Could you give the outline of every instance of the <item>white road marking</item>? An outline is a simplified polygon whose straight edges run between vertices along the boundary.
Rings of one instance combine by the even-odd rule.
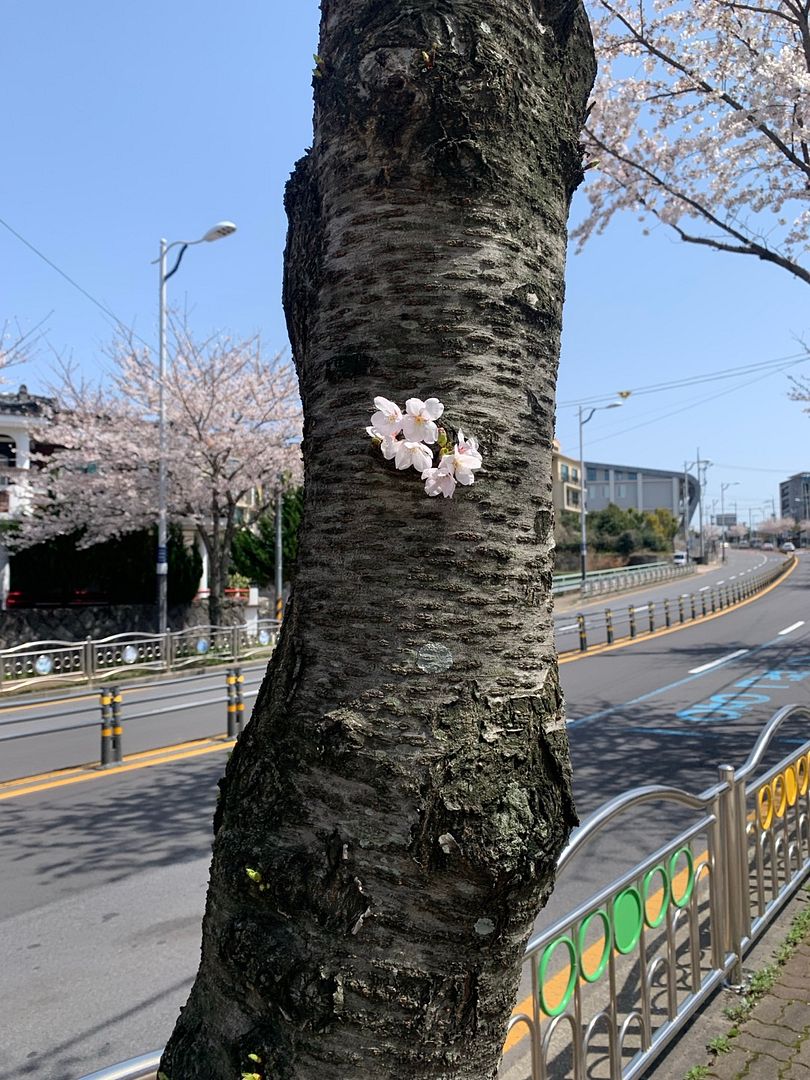
[[[749,649],[741,649],[716,660],[695,668],[689,670],[689,674],[698,674],[723,664],[750,651]]]
[[[703,587],[699,590],[700,592],[707,591],[711,588],[710,586],[706,586],[704,587]]]
[[[719,581],[718,580],[717,585],[721,585],[725,583],[725,579],[723,579]]]
[[[783,636],[787,635],[791,633],[805,624],[805,620],[800,620],[784,629],[778,632],[778,636]]]

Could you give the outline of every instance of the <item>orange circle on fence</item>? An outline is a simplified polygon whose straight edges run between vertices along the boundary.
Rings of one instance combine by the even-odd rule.
[[[770,826],[773,818],[773,798],[769,784],[765,785],[757,792],[757,800],[760,825],[763,830],[767,830]]]
[[[798,788],[797,777],[795,769],[792,764],[786,767],[784,774],[787,802],[790,807],[794,806],[797,800]]]
[[[808,778],[810,770],[808,763],[808,758],[802,755],[795,763],[797,778],[798,789],[799,795],[804,796],[808,789]]]
[[[787,807],[787,793],[785,781],[783,774],[779,774],[772,780],[772,790],[774,807],[774,811],[777,817],[781,819],[784,815]]]

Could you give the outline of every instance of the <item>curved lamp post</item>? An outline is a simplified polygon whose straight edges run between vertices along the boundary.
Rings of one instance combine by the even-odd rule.
[[[601,409],[612,409],[622,406],[631,391],[621,391],[618,395],[620,400],[614,401],[602,406],[591,407],[586,416],[583,416],[583,408],[580,404],[578,410],[581,499],[580,513],[581,523],[581,581],[585,582],[587,575],[587,543],[586,524],[587,502],[587,484],[585,468],[583,441],[583,427],[592,417],[595,412]]]
[[[165,390],[167,348],[166,341],[166,283],[176,272],[187,248],[196,244],[212,242],[230,235],[236,231],[236,225],[229,221],[222,221],[214,225],[199,239],[192,241],[176,241],[169,243],[164,239],[160,239],[160,256],[152,264],[159,263],[159,401],[158,405],[159,447],[157,564],[157,584],[158,630],[162,635],[167,629],[167,476],[166,443]],[[167,272],[167,252],[176,246],[180,249],[173,267]]]

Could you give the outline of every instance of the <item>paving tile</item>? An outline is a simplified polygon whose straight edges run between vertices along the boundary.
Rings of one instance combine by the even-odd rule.
[[[757,1039],[777,1041],[790,1048],[797,1049],[801,1034],[784,1024],[761,1023],[757,1011],[746,1023],[744,1029],[745,1033]],[[788,1008],[792,1007],[801,1003],[789,1003]]]
[[[742,1049],[748,1050],[756,1054],[764,1054],[780,1062],[786,1062],[796,1053],[794,1049],[773,1038],[758,1037],[752,1034],[747,1026],[735,1040]],[[773,1080],[777,1071],[775,1066],[772,1070],[773,1074],[770,1080]]]
[[[776,1010],[772,1008],[767,1011],[758,1007],[755,1011],[755,1016],[763,1023],[777,1022],[798,1033],[803,1032],[810,1027],[810,1002],[797,1000],[786,1003],[782,1002],[781,1016],[777,1018],[770,1015]],[[761,1002],[763,1007],[771,1003],[774,999]]]
[[[736,1045],[729,1053],[718,1055],[712,1065],[709,1066],[710,1074],[721,1080],[734,1080],[744,1072],[752,1055]]]

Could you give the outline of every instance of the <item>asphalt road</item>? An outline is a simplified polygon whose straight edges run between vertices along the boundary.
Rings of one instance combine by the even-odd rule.
[[[0,700],[0,782],[100,760],[100,694],[97,690],[85,689]],[[200,674],[138,683],[116,680],[123,699],[121,713],[124,723],[124,754],[131,754],[207,736],[220,735],[226,730],[225,668]],[[784,560],[778,553],[730,551],[727,565],[708,568],[696,574],[628,594],[617,594],[574,606],[568,598],[555,618],[555,636],[560,653],[579,650],[579,640],[576,614],[582,612],[586,617],[590,645],[605,641],[605,607],[612,609],[616,638],[628,634],[628,612],[631,605],[636,609],[640,634],[649,631],[648,604],[654,604],[656,625],[664,625],[663,600],[670,601],[670,618],[678,620],[678,597],[694,593],[698,613],[701,608],[700,594],[711,595],[711,588],[751,580]],[[265,659],[241,665],[245,680],[243,691],[248,714],[266,667]],[[685,617],[690,618],[691,604],[686,600]]]
[[[0,801],[0,954],[4,959],[0,996],[0,1080],[33,1076],[41,1080],[72,1080],[95,1068],[157,1047],[167,1036],[192,979],[199,954],[199,930],[210,849],[210,820],[225,749],[201,757],[123,774],[97,773],[86,782]],[[587,815],[612,795],[644,782],[668,782],[698,791],[712,780],[721,760],[741,765],[764,721],[786,700],[809,700],[810,672],[810,558],[804,556],[793,574],[765,596],[715,619],[562,665],[580,815]],[[605,842],[571,882],[563,878],[539,925],[567,907],[599,877],[602,867],[637,858],[639,836],[625,829]],[[791,658],[793,671],[809,677],[785,690],[776,683],[764,691],[758,683]],[[756,692],[738,684],[757,678]],[[649,831],[650,819],[638,826]]]

